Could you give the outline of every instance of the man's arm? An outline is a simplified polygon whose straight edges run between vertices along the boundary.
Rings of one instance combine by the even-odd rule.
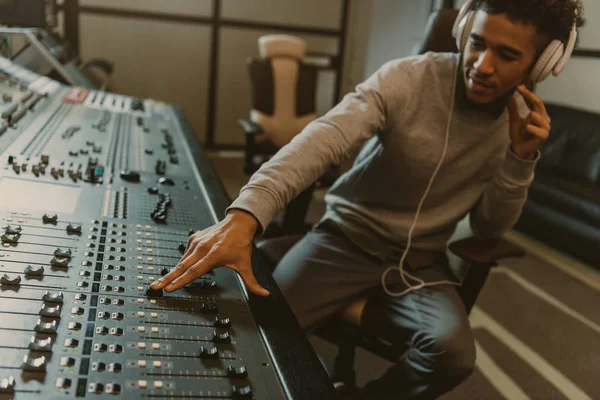
[[[312,122],[288,144],[254,174],[247,185],[242,188],[239,196],[227,210],[240,209],[250,213],[258,220],[260,227],[259,231],[263,231],[278,211],[284,208],[292,199],[318,179],[331,165],[340,163],[346,156],[348,151],[359,143],[372,137],[377,130],[385,130],[388,110],[399,110],[405,105],[410,91],[408,86],[410,82],[406,75],[405,67],[401,62],[393,61],[385,65],[371,77],[357,87],[355,92],[346,95],[342,101],[324,116]]]
[[[499,237],[513,228],[520,216],[527,197],[529,187],[534,178],[534,168],[539,156],[539,152],[534,160],[524,160],[515,155],[512,150],[508,149],[504,163],[483,193],[479,201],[470,214],[470,223],[473,233],[478,236],[493,237]]]
[[[511,144],[507,152],[504,163],[482,195],[475,208],[470,212],[470,222],[472,230],[476,235],[497,237],[502,235],[511,229],[515,225],[519,218],[526,200],[529,187],[534,178],[534,168],[540,156],[539,148],[547,140],[550,129],[550,118],[541,99],[522,85],[517,88],[531,111],[525,119],[520,117],[516,100],[512,95],[509,100],[508,107],[510,116],[509,129]]]

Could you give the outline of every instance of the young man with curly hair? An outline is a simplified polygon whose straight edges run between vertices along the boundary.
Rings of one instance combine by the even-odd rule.
[[[474,368],[475,346],[465,310],[456,291],[446,256],[446,246],[459,221],[468,215],[475,235],[499,236],[511,229],[520,216],[543,142],[548,138],[551,122],[541,99],[524,84],[541,81],[552,72],[558,73],[575,45],[577,29],[583,24],[581,0],[469,0],[455,32],[461,53],[430,53],[389,62],[347,96],[326,115],[310,124],[252,177],[234,202],[223,221],[191,236],[186,253],[172,271],[152,286],[171,292],[218,266],[228,266],[240,274],[251,293],[268,295],[252,275],[250,259],[253,236],[265,228],[277,212],[325,172],[332,163],[340,163],[353,146],[367,140],[352,169],[339,178],[326,196],[327,210],[321,222],[284,256],[274,275],[303,328],[308,331],[367,290],[384,286],[377,301],[367,301],[362,323],[386,340],[407,345],[407,353],[380,378],[368,383],[355,396],[362,399],[429,399],[438,397],[466,379]]]

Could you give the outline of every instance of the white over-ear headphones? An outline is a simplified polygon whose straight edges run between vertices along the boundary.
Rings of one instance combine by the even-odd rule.
[[[555,76],[558,76],[571,56],[574,49],[577,37],[577,27],[576,20],[573,24],[566,47],[562,41],[553,39],[540,56],[533,69],[531,75],[531,81],[534,83],[539,83],[546,79],[551,73]],[[453,27],[452,33],[456,40],[458,50],[463,53],[471,32],[476,11],[471,9],[473,0],[468,0],[461,8]]]

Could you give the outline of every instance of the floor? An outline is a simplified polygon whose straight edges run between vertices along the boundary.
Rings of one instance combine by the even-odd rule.
[[[506,238],[524,249],[527,253],[524,258],[502,261],[500,266],[494,269],[470,317],[470,321],[476,338],[477,353],[476,370],[468,380],[453,391],[443,396],[442,400],[487,399],[493,400],[560,399],[584,400],[600,398],[600,307],[600,272],[518,232],[510,232]],[[241,172],[242,161],[240,153],[217,153],[208,155],[232,200],[248,179]],[[390,363],[359,349],[357,353],[356,366],[357,377],[359,386],[378,377],[389,367]],[[331,369],[336,350],[335,346],[314,336],[311,341],[326,368]],[[309,220],[316,220],[323,211],[323,192],[316,192],[309,214]]]

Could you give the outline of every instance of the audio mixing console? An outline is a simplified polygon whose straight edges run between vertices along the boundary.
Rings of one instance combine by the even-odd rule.
[[[148,286],[175,265],[184,251],[190,233],[216,223],[218,215],[185,134],[182,119],[175,108],[161,102],[67,87],[18,67],[0,58],[0,320],[0,400],[59,399],[76,398],[113,399],[118,397],[164,399],[279,399],[295,397],[293,385],[287,383],[272,348],[255,318],[255,312],[238,276],[227,268],[217,269],[175,293],[154,291]],[[296,376],[301,385],[309,384]]]

